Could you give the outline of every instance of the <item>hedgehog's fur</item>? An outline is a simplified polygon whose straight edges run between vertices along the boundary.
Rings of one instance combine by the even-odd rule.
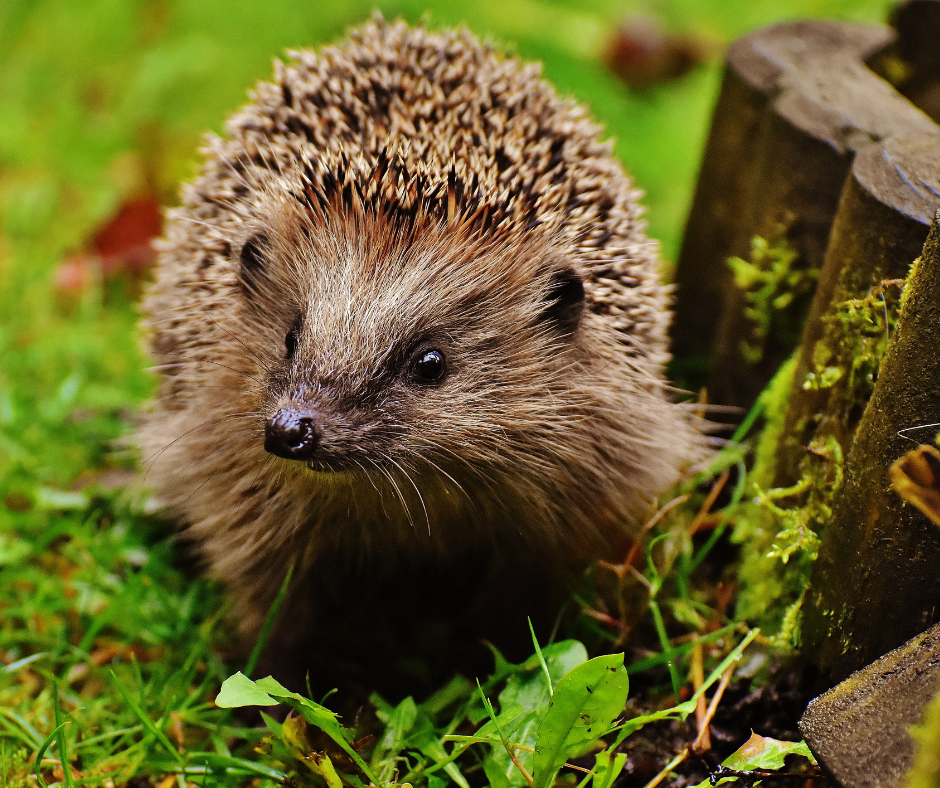
[[[214,573],[233,588],[237,614],[247,634],[257,631],[285,571],[296,560],[301,574],[395,565],[401,556],[447,557],[484,545],[537,547],[540,555],[584,556],[624,529],[703,449],[687,409],[672,402],[663,376],[670,295],[658,279],[656,246],[644,235],[636,191],[582,108],[557,96],[534,65],[506,59],[465,31],[430,32],[375,20],[355,30],[338,46],[294,53],[228,122],[226,138],[209,137],[202,174],[183,190],[183,207],[171,211],[156,281],[144,305],[163,380],[159,400],[139,433],[149,482],[184,521]],[[332,474],[264,452],[264,423],[280,406],[300,399],[310,402],[324,418],[324,445]],[[406,375],[408,353],[422,340],[444,349],[449,375],[438,388],[412,385]],[[586,309],[564,288],[575,275],[583,279]],[[297,350],[286,359],[285,336],[290,331]]]

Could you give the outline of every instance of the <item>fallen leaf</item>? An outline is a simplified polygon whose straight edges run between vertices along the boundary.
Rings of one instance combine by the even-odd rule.
[[[815,764],[815,759],[805,742],[789,742],[761,736],[752,731],[751,737],[737,750],[722,762],[721,766],[713,777],[719,777],[723,771],[738,772],[755,772],[745,778],[751,784],[762,776],[761,772],[779,770],[785,766],[785,758],[789,755],[801,755]],[[732,774],[713,782],[711,777],[698,784],[695,788],[703,788],[743,778],[743,774]]]
[[[900,458],[890,467],[889,474],[892,488],[906,501],[912,504],[933,522],[940,527],[940,450],[931,445],[921,445]]]

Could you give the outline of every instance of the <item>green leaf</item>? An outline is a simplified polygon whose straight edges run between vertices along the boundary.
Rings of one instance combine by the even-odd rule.
[[[256,686],[273,696],[280,695],[295,695],[288,690],[275,679],[271,676],[266,677],[255,681]],[[296,695],[299,698],[303,699],[302,696]]]
[[[606,751],[601,751],[596,754],[596,759],[592,788],[610,788],[623,769],[626,763],[627,757],[627,753],[618,753],[612,760],[610,754]]]
[[[215,701],[216,705],[222,708],[238,708],[248,706],[266,706],[277,705],[278,701],[274,699],[256,683],[242,673],[238,672],[224,681],[220,691]]]
[[[313,753],[307,762],[312,771],[321,776],[324,780],[328,788],[342,788],[342,781],[339,777],[329,757],[324,753]]]
[[[420,752],[429,757],[437,764],[448,761],[452,756],[448,755],[441,741],[429,733],[415,740],[414,745]],[[461,772],[457,764],[451,761],[444,764],[443,769],[460,788],[469,788],[469,784]],[[435,777],[430,775],[429,780]]]
[[[373,784],[381,785],[369,766],[351,746],[345,732],[339,723],[337,714],[322,706],[296,693],[291,692],[270,676],[254,682],[239,672],[225,681],[215,704],[226,707],[250,705],[274,705],[278,702],[284,703],[299,713],[305,721],[319,728],[346,752]],[[226,685],[230,686],[229,694],[222,695],[226,692]]]
[[[500,706],[504,709],[511,704],[516,704],[528,711],[547,706],[550,696],[542,663],[544,661],[549,679],[556,685],[570,671],[586,662],[588,658],[586,649],[578,640],[564,640],[541,649],[541,656],[533,655],[521,665],[521,670],[510,676],[503,691],[499,695]]]
[[[394,773],[397,757],[404,748],[409,734],[414,727],[418,717],[418,710],[414,700],[409,696],[402,701],[392,712],[386,724],[385,732],[376,747],[371,760],[372,768],[381,771],[382,777],[389,778]]]
[[[497,719],[501,731],[513,744],[534,749],[539,726],[551,703],[550,684],[556,687],[565,675],[587,661],[587,652],[583,644],[575,640],[565,640],[545,647],[541,652],[530,657],[510,675],[499,697],[501,713]],[[523,774],[517,770],[501,742],[494,744],[489,758],[493,763],[491,770],[498,765],[503,775],[511,785],[525,785]],[[515,754],[520,762],[531,774],[534,752],[518,749]],[[484,735],[495,730],[488,722],[477,734]]]
[[[234,757],[208,752],[188,752],[186,758],[189,765],[185,768],[176,771],[186,774],[202,774],[213,771],[219,771],[223,773],[242,773],[271,779],[282,783],[286,778],[286,774],[265,764]]]
[[[802,755],[813,761],[815,760],[805,742],[789,742],[761,736],[752,732],[751,738],[722,764],[727,767],[738,770],[753,769],[779,769],[784,767],[784,759],[789,754]]]
[[[262,719],[269,731],[279,738],[282,738],[283,724],[263,712],[260,712]]]
[[[547,788],[560,768],[571,754],[579,752],[606,732],[623,709],[628,695],[629,679],[623,663],[623,653],[594,658],[570,671],[557,685],[551,704],[538,730],[535,752],[534,788]]]
[[[765,769],[776,770],[784,767],[786,755],[802,755],[815,764],[816,761],[805,742],[789,742],[761,736],[752,732],[751,737],[736,751],[722,762],[722,766],[728,769],[740,771]],[[710,780],[706,779],[696,786],[696,788],[705,788],[710,785]],[[719,780],[717,784],[739,779],[738,777],[731,776]]]
[[[449,683],[435,693],[420,705],[421,710],[428,714],[432,719],[449,707],[461,702],[465,702],[475,695],[475,685],[471,684],[466,678],[457,675]]]
[[[53,680],[52,688],[53,690],[53,699],[54,715],[57,732],[57,746],[60,763],[63,771],[65,782],[68,788],[73,788],[74,784],[71,774],[71,770],[64,731],[64,724],[72,720],[63,721],[59,695],[58,682]]]
[[[649,723],[676,718],[683,720],[696,709],[697,700],[690,699],[676,706],[636,717],[629,720],[622,725],[614,742],[609,749],[611,751],[631,735]]]
[[[554,687],[548,667],[534,630],[534,627],[529,617],[528,623],[534,649],[548,684],[549,695],[553,694]]]
[[[34,768],[35,776],[37,780],[43,788],[47,788],[41,776],[41,767],[42,759],[49,746],[50,746],[64,726],[68,725],[72,721],[68,720],[54,728],[42,743],[36,755],[34,762]]]
[[[269,609],[251,653],[245,667],[245,673],[249,676],[254,672],[279,612],[285,600],[295,569],[293,562],[288,569],[273,603]]]

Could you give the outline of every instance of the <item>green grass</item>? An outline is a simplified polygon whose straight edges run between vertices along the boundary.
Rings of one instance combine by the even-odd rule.
[[[79,296],[59,293],[53,285],[54,271],[65,255],[84,250],[94,231],[122,201],[147,185],[172,204],[178,183],[195,172],[200,134],[221,128],[225,116],[242,103],[252,81],[270,75],[270,60],[286,48],[320,44],[369,14],[371,3],[220,0],[10,0],[0,5],[0,386],[0,782],[37,786],[36,757],[47,744],[39,773],[46,782],[101,784],[109,773],[117,786],[140,774],[157,778],[190,768],[196,785],[271,783],[281,773],[296,771],[298,781],[323,784],[279,735],[263,742],[263,729],[247,729],[211,702],[225,678],[245,666],[230,654],[221,589],[181,565],[169,522],[152,512],[145,486],[132,484],[138,461],[125,441],[155,384],[139,346],[134,282],[93,284]],[[604,70],[597,53],[610,29],[628,13],[654,14],[671,29],[723,42],[772,20],[808,14],[877,21],[884,15],[885,0],[783,0],[772,7],[747,0],[634,2],[628,7],[610,0],[485,0],[478,2],[379,2],[384,14],[439,24],[465,23],[530,59],[539,59],[559,89],[589,103],[616,142],[616,151],[647,193],[651,233],[663,240],[666,257],[674,259],[720,72],[718,63],[707,64],[679,82],[642,94],[631,93]],[[646,660],[646,667],[673,665],[665,685],[686,681],[678,667],[690,649],[674,644],[677,636],[700,631],[713,601],[693,588],[692,570],[702,558],[664,529],[652,552],[645,582],[657,588],[647,623],[663,621],[660,652]],[[731,647],[727,637],[708,659],[715,665]],[[409,749],[381,749],[384,766]],[[453,723],[437,715],[430,722],[438,733]],[[442,787],[444,770],[420,784]],[[505,676],[491,685],[494,697],[506,689]],[[55,767],[65,754],[69,769]],[[252,767],[243,758],[270,764]]]

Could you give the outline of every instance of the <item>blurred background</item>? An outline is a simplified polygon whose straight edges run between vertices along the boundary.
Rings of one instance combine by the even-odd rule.
[[[70,489],[114,473],[130,473],[134,460],[113,453],[113,440],[129,431],[135,409],[153,391],[138,337],[135,301],[152,255],[147,240],[160,232],[160,206],[174,204],[180,182],[196,174],[201,134],[221,130],[225,117],[244,102],[253,82],[270,76],[272,60],[291,48],[314,47],[337,38],[374,11],[433,26],[462,24],[524,59],[542,61],[545,75],[564,93],[588,104],[646,196],[650,234],[662,241],[667,276],[675,258],[727,46],[736,37],[773,21],[810,16],[883,23],[888,0],[511,0],[416,0],[319,2],[287,0],[1,0],[0,13],[0,493],[14,511],[22,488],[34,500],[36,485]]]

